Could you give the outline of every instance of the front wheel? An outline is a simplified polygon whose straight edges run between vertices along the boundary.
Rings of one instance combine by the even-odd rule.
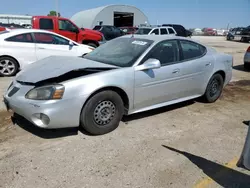
[[[110,132],[116,129],[118,126],[120,122],[124,112],[124,107],[123,102],[121,98],[117,93],[113,91],[107,90],[108,91],[103,91],[96,94],[88,100],[82,111],[80,119],[81,119],[81,125],[85,130],[91,134],[96,135],[102,135]]]
[[[216,74],[214,75],[213,75],[209,81],[209,82],[206,89],[204,96],[205,101],[209,103],[212,103],[216,101],[220,96],[222,92],[224,83],[223,78],[220,74]]]

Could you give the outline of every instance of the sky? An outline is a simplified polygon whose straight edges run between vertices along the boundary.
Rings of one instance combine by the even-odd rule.
[[[250,25],[250,0],[136,0],[138,1],[132,0],[57,0],[59,5],[59,11],[62,17],[71,18],[76,13],[80,11],[101,6],[112,4],[132,5],[135,6],[144,12],[148,17],[150,24],[177,23],[181,24],[187,28],[201,28],[205,27],[222,28],[226,28],[229,23],[229,27],[246,26]],[[19,14],[23,15],[27,14],[32,15],[47,15],[50,10],[56,10],[56,0],[0,0],[0,4],[5,6],[0,6],[0,14]]]

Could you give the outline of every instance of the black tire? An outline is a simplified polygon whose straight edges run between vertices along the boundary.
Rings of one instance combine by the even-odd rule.
[[[214,74],[210,79],[205,92],[204,97],[205,101],[209,103],[212,103],[216,101],[220,96],[222,92],[224,83],[223,78],[220,74]]]
[[[81,117],[80,118],[81,122],[81,126],[88,132],[93,135],[102,135],[110,132],[114,130],[118,127],[122,117],[124,113],[124,106],[123,101],[120,96],[120,95],[113,91],[107,90],[108,91],[103,91],[96,94],[88,100],[83,109],[81,113]],[[108,109],[107,111],[105,110]]]
[[[92,47],[97,48],[98,47],[95,43],[89,42],[91,43],[88,43],[86,44]]]
[[[13,58],[9,57],[0,57],[0,76],[7,76],[5,77],[15,76],[18,71],[19,67],[19,65],[17,61]]]
[[[244,63],[244,68],[249,71],[250,69],[250,63]]]

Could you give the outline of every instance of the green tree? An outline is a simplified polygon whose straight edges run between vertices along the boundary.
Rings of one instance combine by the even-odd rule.
[[[57,12],[53,10],[49,12],[48,16],[57,16]],[[60,13],[58,13],[59,18],[60,17]]]

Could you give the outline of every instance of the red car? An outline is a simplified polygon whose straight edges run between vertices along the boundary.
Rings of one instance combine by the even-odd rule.
[[[126,27],[120,27],[121,30],[126,34],[133,34],[139,29],[137,27],[133,27],[130,26]]]

